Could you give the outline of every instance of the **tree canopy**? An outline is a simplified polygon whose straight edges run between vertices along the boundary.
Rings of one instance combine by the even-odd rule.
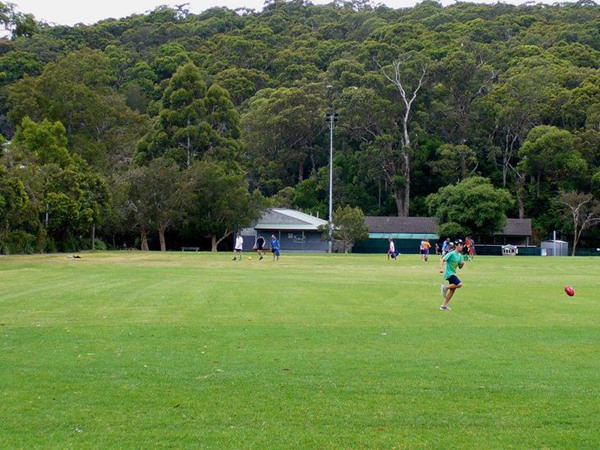
[[[493,187],[489,180],[479,177],[471,177],[454,185],[450,185],[442,188],[436,194],[430,194],[427,198],[427,203],[433,216],[437,218],[439,224],[439,235],[462,236],[472,235],[476,232],[488,236],[503,229],[506,223],[506,212],[511,206],[512,198],[506,190]]]

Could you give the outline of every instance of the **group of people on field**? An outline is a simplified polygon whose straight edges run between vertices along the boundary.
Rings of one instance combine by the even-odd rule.
[[[242,259],[243,247],[244,240],[240,233],[237,233],[234,248],[234,253],[233,260],[239,259],[240,260]],[[262,235],[259,234],[253,247],[253,250],[256,250],[260,260],[262,260],[264,256],[265,250],[265,240]],[[273,261],[279,260],[280,254],[280,245],[279,241],[275,235],[271,235],[271,245],[270,250],[273,256]]]
[[[463,246],[462,253],[466,260],[474,259],[475,255],[475,243],[473,239],[468,235],[463,242]],[[441,243],[441,247],[439,243],[436,244],[436,253],[441,256],[443,256],[449,251],[453,251],[455,244],[449,239],[451,238],[447,238]]]
[[[435,244],[435,248],[436,254],[442,257],[447,253],[454,249],[455,243],[449,238],[448,238]],[[464,240],[462,252],[466,260],[473,259],[475,255],[475,244],[473,239],[469,235]],[[421,240],[419,250],[421,261],[428,262],[429,256],[431,249],[431,243],[427,239]],[[396,250],[394,240],[390,238],[388,241],[388,249],[387,253],[388,259],[397,259],[397,256],[401,253]]]
[[[463,268],[465,261],[474,259],[475,255],[475,241],[468,235],[464,241],[461,239],[456,239],[453,243],[449,237],[435,245],[436,254],[440,256],[440,267],[439,272],[443,274],[444,278],[448,284],[441,284],[441,293],[443,302],[439,310],[451,310],[449,304],[456,290],[462,287],[462,282],[457,275],[457,270]],[[431,245],[428,240],[422,240],[420,244],[420,255],[422,261],[428,262]],[[388,259],[396,259],[399,253],[396,251],[394,241],[390,237],[388,245]]]

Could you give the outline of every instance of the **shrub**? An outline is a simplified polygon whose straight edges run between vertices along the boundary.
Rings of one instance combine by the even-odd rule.
[[[17,231],[10,232],[6,238],[2,240],[0,246],[3,254],[30,254],[35,252],[37,240],[35,236],[22,230],[15,230]]]

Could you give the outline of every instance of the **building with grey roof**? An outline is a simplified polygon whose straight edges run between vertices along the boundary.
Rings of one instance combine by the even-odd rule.
[[[325,252],[329,249],[327,241],[322,239],[322,233],[319,227],[326,227],[328,222],[317,217],[295,210],[283,208],[273,208],[265,211],[258,221],[251,228],[243,230],[242,235],[249,238],[245,240],[245,248],[248,240],[248,249],[250,249],[254,243],[256,237],[261,234],[266,242],[266,246],[270,248],[271,235],[275,235],[279,240],[282,253],[289,251],[294,252]]]

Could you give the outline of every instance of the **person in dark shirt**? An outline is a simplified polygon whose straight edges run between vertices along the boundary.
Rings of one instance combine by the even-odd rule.
[[[263,260],[264,248],[265,241],[262,235],[258,235],[256,242],[256,247],[257,253],[259,256],[259,260]]]

